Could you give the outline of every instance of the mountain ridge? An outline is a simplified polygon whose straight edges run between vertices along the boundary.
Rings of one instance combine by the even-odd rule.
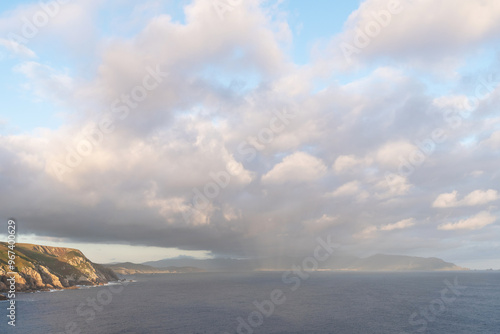
[[[341,253],[333,255],[327,260],[320,264],[318,268],[320,270],[359,271],[452,271],[469,270],[468,268],[464,268],[435,257],[427,257],[429,258],[401,255],[397,255],[377,254],[363,258]],[[302,262],[302,258],[296,257],[286,256],[284,257],[273,257],[254,259],[243,259],[223,258],[205,259],[183,258],[165,259],[157,261],[149,261],[141,264],[154,267],[183,266],[188,266],[197,267],[209,271],[247,271],[270,270],[287,270],[292,266]]]

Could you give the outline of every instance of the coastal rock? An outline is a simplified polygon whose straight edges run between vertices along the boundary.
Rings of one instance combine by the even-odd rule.
[[[15,250],[16,255],[15,266],[16,290],[25,292],[30,291],[40,291],[54,289],[68,288],[78,285],[96,285],[118,280],[116,274],[110,269],[97,264],[92,263],[82,252],[76,249],[45,246],[29,244],[17,244]],[[13,271],[8,268],[8,243],[0,243],[0,292],[6,292],[8,288],[8,273]]]

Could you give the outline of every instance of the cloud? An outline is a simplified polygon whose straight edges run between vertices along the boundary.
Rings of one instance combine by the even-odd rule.
[[[466,219],[464,219],[454,223],[448,223],[438,226],[438,229],[447,231],[452,230],[476,230],[481,229],[488,225],[493,224],[497,219],[497,217],[486,211],[482,211],[476,215]]]
[[[344,32],[335,38],[332,43],[338,51],[341,43],[348,43],[359,51],[352,52],[352,61],[361,62],[384,58],[407,63],[414,65],[448,68],[453,70],[470,51],[484,43],[494,43],[499,40],[500,24],[500,5],[495,0],[475,1],[467,1],[459,5],[453,0],[425,0],[411,1],[367,0],[362,3],[358,9],[351,14],[345,24]]]
[[[441,208],[454,207],[458,205],[458,201],[457,197],[458,191],[453,191],[452,193],[448,193],[440,194],[433,203],[432,206]]]
[[[9,40],[2,38],[0,38],[0,45],[3,46],[12,53],[19,56],[27,58],[35,58],[37,57],[35,53],[30,49],[24,45],[17,42],[13,40]]]
[[[342,155],[337,158],[334,163],[333,166],[334,171],[339,174],[351,171],[355,168],[359,166],[363,166],[365,163],[364,159],[362,159],[358,158],[353,155]]]
[[[415,218],[409,218],[407,219],[401,220],[393,224],[388,224],[380,226],[380,227],[373,225],[366,227],[360,232],[354,235],[354,238],[363,239],[371,239],[377,237],[377,232],[382,231],[389,231],[406,229],[415,225]]]
[[[363,201],[370,197],[370,193],[367,191],[362,189],[361,185],[359,181],[352,181],[342,185],[332,192],[327,194],[326,196],[337,197],[355,197],[357,201]]]
[[[325,175],[327,168],[321,159],[319,159],[304,152],[296,152],[286,157],[279,163],[274,166],[269,172],[262,176],[262,182],[265,184],[281,184],[287,182],[308,182],[317,180],[321,178]]]
[[[407,194],[411,190],[412,186],[409,182],[407,178],[400,175],[395,174],[391,173],[387,173],[384,179],[379,181],[375,186],[375,188],[377,191],[376,196],[381,199],[391,198],[397,196],[402,196]]]
[[[360,185],[358,181],[352,181],[341,186],[331,193],[331,196],[335,197],[344,196],[351,196],[357,193],[358,193],[359,189],[360,189]]]
[[[380,227],[380,230],[383,231],[390,231],[399,229],[403,229],[411,227],[415,225],[415,219],[413,218],[409,218],[397,222],[397,223],[392,224],[388,224]]]
[[[40,99],[52,99],[56,104],[65,103],[73,103],[72,95],[74,88],[74,79],[66,73],[62,73],[51,67],[30,60],[29,62],[25,62],[15,67],[15,70],[24,75],[28,79],[28,83],[24,87],[32,91]]]
[[[500,197],[497,191],[492,189],[490,189],[485,191],[481,190],[476,190],[472,192],[465,196],[462,200],[458,200],[458,191],[454,191],[449,193],[440,194],[435,200],[432,205],[433,207],[438,208],[446,208],[466,206],[477,206],[482,205],[498,200]]]
[[[486,140],[480,143],[483,145],[487,145],[486,146],[495,150],[499,150],[500,148],[500,131],[493,132],[492,135]]]
[[[375,157],[377,162],[383,166],[393,168],[399,167],[403,159],[407,159],[407,157],[413,152],[417,150],[416,146],[413,145],[406,141],[397,141],[395,142],[390,142],[385,144],[376,152]]]
[[[369,226],[365,228],[362,231],[358,233],[353,235],[354,238],[359,239],[370,239],[375,237],[378,230],[378,227],[376,226]]]
[[[338,217],[325,214],[322,215],[322,216],[316,219],[311,219],[304,222],[304,228],[310,233],[317,233],[325,230],[326,229],[330,228],[338,223]]]
[[[479,259],[485,249],[496,257],[495,235],[486,230],[468,230],[468,246],[464,246],[462,237],[450,236],[445,243],[431,221],[457,222],[475,215],[482,204],[496,216],[497,191],[490,185],[499,183],[497,141],[497,92],[490,94],[467,118],[459,117],[464,102],[475,93],[479,62],[487,72],[499,64],[470,61],[459,74],[428,80],[438,64],[472,53],[494,53],[498,22],[477,19],[481,2],[493,19],[498,6],[495,2],[412,1],[357,57],[358,64],[365,70],[354,73],[333,71],[346,62],[330,56],[328,66],[314,53],[305,65],[294,63],[296,41],[289,36],[286,16],[258,1],[246,0],[220,20],[210,0],[195,0],[184,6],[186,17],[171,16],[160,7],[142,10],[127,1],[115,12],[115,4],[102,1],[76,3],[27,45],[39,58],[17,60],[11,83],[15,93],[6,100],[31,99],[35,105],[66,114],[61,128],[0,132],[1,215],[20,219],[25,233],[78,242],[143,245],[205,251],[230,256],[256,256],[311,253],[316,235],[330,233],[335,242],[360,255],[377,252],[421,254],[425,248],[429,257],[480,249],[472,253]],[[412,173],[400,173],[402,159],[409,162],[436,129],[443,129],[448,140],[438,143]],[[153,68],[169,74],[134,107],[124,108],[125,101]],[[388,4],[371,0],[365,2],[346,22],[346,37]],[[54,161],[65,165],[78,155],[82,160],[59,179],[53,168]],[[26,12],[20,9],[12,20],[5,14],[0,21],[0,32],[9,31]],[[95,125],[112,118],[113,131],[97,133]],[[470,138],[485,139],[484,145],[465,146],[460,144]],[[466,17],[456,32],[445,24]],[[10,125],[9,113],[16,113],[22,102],[5,108]],[[432,207],[461,207],[444,213]],[[59,45],[56,58],[47,48]],[[450,122],[458,117],[460,126]],[[91,152],[83,150],[90,142]],[[417,21],[430,24],[418,27]]]

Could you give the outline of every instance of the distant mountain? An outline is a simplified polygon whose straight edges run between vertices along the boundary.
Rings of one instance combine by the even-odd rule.
[[[390,255],[377,254],[369,257],[360,259],[354,262],[348,269],[363,271],[436,271],[459,270],[468,270],[465,268],[459,267],[452,263],[446,262],[441,259],[433,257],[429,258],[415,257],[410,256]]]
[[[377,254],[366,258],[361,258],[343,253],[339,253],[333,255],[320,265],[318,269],[327,270],[372,271],[434,271],[457,270],[468,270],[451,263],[449,263],[437,258],[427,258],[407,256]],[[182,266],[189,266],[201,268],[208,271],[244,271],[267,270],[287,270],[294,265],[298,265],[302,263],[302,258],[296,258],[289,256],[283,257],[270,257],[254,259],[241,259],[223,258],[207,259],[181,258],[167,259],[156,261],[145,262],[144,265],[155,267]]]
[[[191,258],[175,258],[173,259],[167,259],[156,261],[145,262],[144,265],[146,265],[158,268],[173,267],[193,267],[200,268],[206,271],[216,271],[220,272],[233,271],[251,271],[258,268],[258,260],[252,259],[239,259],[225,258],[205,259],[203,260]]]
[[[76,285],[98,285],[119,279],[113,271],[90,261],[82,252],[76,249],[45,246],[19,243],[14,249],[16,256],[15,262],[16,270],[16,289],[19,291],[30,291],[59,288],[69,288]],[[8,291],[8,273],[13,271],[8,268],[8,244],[4,242],[0,242],[0,292],[4,292]]]
[[[162,268],[155,267],[143,264],[136,264],[129,262],[124,263],[110,264],[104,264],[103,266],[112,270],[116,273],[124,275],[143,274],[168,273],[178,273],[201,272],[205,270],[190,266],[177,267],[173,266]]]

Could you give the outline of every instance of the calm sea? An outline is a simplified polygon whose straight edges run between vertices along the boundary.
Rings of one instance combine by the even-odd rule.
[[[284,284],[281,271],[256,273],[230,273],[226,274],[206,273],[184,274],[139,275],[133,277],[136,281],[124,286],[111,286],[43,293],[18,294],[15,329],[7,325],[7,302],[0,302],[1,314],[0,333],[86,333],[99,334],[128,333],[176,333],[180,334],[209,333],[257,333],[324,334],[328,333],[353,334],[449,333],[500,334],[500,272],[384,273],[342,273],[320,272],[301,278],[289,273]]]

